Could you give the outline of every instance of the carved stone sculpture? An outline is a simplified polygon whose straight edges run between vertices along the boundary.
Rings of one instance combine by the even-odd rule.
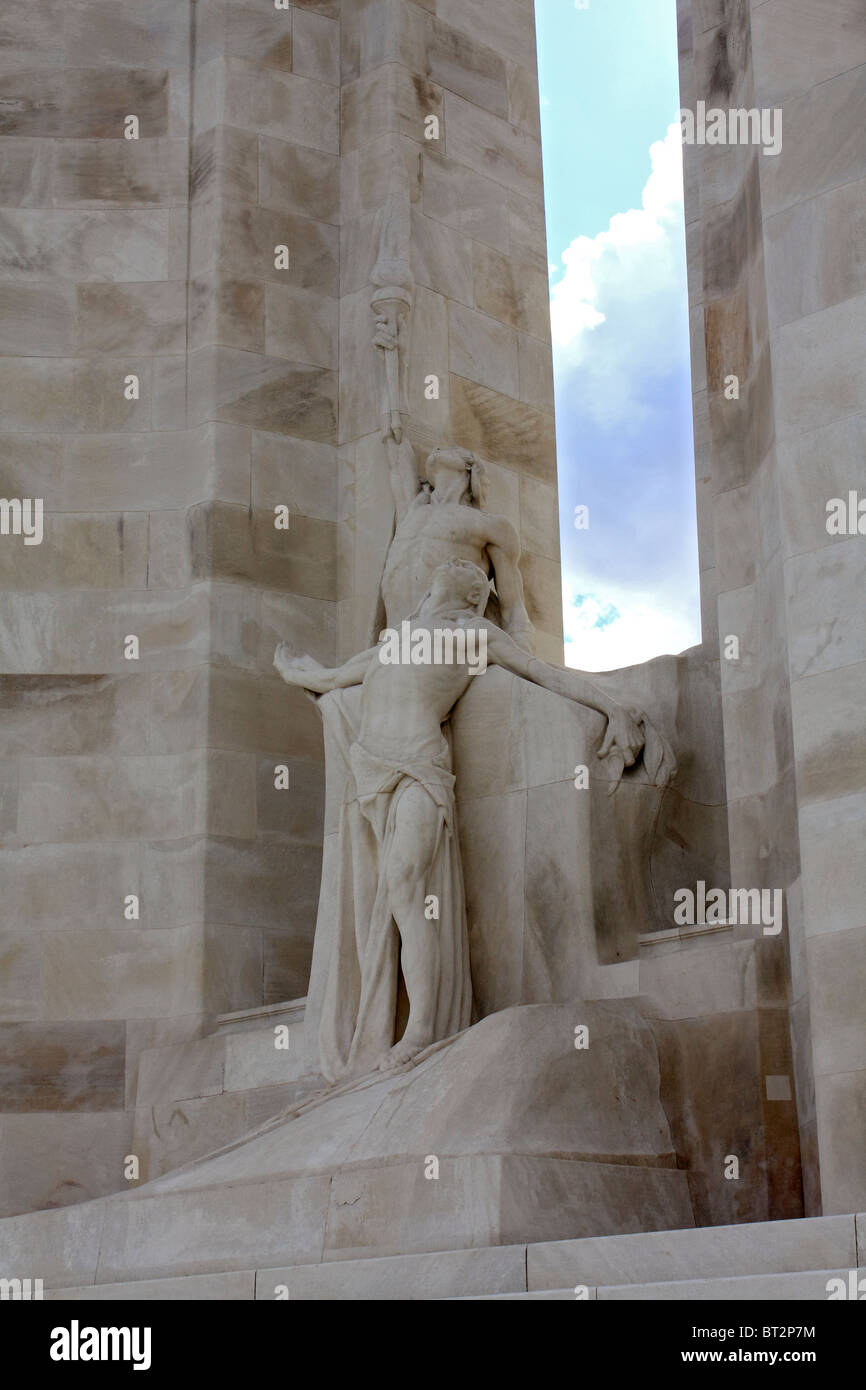
[[[498,609],[487,617],[501,617],[501,625],[525,650],[533,649],[533,630],[524,602],[522,579],[518,565],[520,549],[517,534],[508,519],[484,511],[486,477],[483,464],[472,452],[456,448],[439,448],[428,456],[424,484],[419,481],[413,460],[400,454],[390,472],[397,519],[382,578],[382,594],[388,626],[393,627],[410,614],[423,598],[436,567],[452,558],[466,559],[482,569],[493,581]]]
[[[320,1031],[322,1066],[328,1080],[406,1065],[431,1045],[460,1031],[471,1022],[472,998],[463,882],[455,820],[454,774],[449,743],[441,728],[474,676],[466,660],[385,663],[381,643],[330,671],[306,656],[295,660],[281,643],[274,662],[285,681],[325,696],[326,718],[340,721],[351,777],[341,822],[341,880]],[[474,629],[485,642],[487,661],[603,713],[609,721],[600,756],[612,755],[631,766],[645,744],[635,718],[577,672],[555,668],[531,656],[483,614],[491,591],[488,576],[470,560],[455,558],[435,568],[427,593],[407,624],[412,637],[444,630]],[[410,1012],[403,1036],[395,1042],[399,971],[403,971]],[[670,758],[656,772],[665,779],[673,768]],[[360,701],[343,697],[359,685]],[[424,910],[435,903],[435,916]]]

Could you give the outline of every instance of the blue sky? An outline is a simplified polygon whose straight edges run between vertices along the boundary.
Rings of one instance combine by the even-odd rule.
[[[556,397],[566,663],[589,670],[613,669],[693,645],[700,637],[685,248],[683,218],[675,0],[591,0],[585,10],[572,0],[536,0],[536,13]],[[588,529],[574,528],[575,506],[589,507]]]

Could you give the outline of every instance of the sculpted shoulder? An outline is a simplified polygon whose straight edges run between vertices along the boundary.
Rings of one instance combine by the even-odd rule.
[[[516,561],[520,553],[520,541],[516,530],[512,524],[506,517],[497,515],[487,514],[487,543],[496,545],[512,559]]]

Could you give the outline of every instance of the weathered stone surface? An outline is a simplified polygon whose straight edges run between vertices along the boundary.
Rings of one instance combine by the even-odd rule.
[[[519,395],[517,334],[488,315],[479,313],[453,302],[449,306],[449,331],[451,343],[451,368],[459,375],[515,398]]]
[[[261,136],[258,142],[258,200],[263,207],[283,210],[324,223],[337,223],[339,214],[339,161],[336,155],[330,156],[281,139]]]
[[[0,1207],[0,1216],[15,1219],[19,1212],[32,1212],[37,1224],[27,1229],[18,1267],[65,1268],[64,1257],[89,1281],[92,1275],[84,1275],[89,1262],[95,1260],[100,1222],[79,1221],[78,1212],[91,1213],[90,1200],[118,1190],[123,1180],[124,1156],[129,1153],[132,1134],[130,1115],[121,1109],[96,1113],[67,1112],[7,1113],[0,1118],[0,1159],[4,1178]],[[63,1219],[63,1231],[56,1227],[43,1246],[39,1222],[45,1208],[55,1208]],[[4,1263],[16,1254],[4,1245]]]
[[[0,1106],[4,1112],[61,1111],[105,1111],[122,1109],[124,1104],[124,1059],[125,1027],[121,1021],[89,1023],[8,1023],[0,1025]]]
[[[477,451],[484,457],[506,461],[519,472],[549,483],[555,480],[555,434],[551,417],[496,391],[457,375],[451,375],[451,415],[453,432],[457,442],[463,447]]]
[[[336,442],[336,373],[323,367],[289,364],[282,358],[268,357],[231,348],[209,347],[201,349],[190,358],[191,387],[204,407],[221,422],[249,425],[262,430],[332,443]]]
[[[4,209],[0,214],[0,272],[4,281],[164,281],[168,279],[169,210],[91,212],[74,210],[39,211],[29,209]]]

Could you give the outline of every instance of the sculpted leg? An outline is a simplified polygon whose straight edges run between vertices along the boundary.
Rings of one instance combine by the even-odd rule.
[[[401,1065],[433,1041],[440,968],[438,922],[425,919],[425,896],[428,873],[433,861],[439,830],[439,810],[422,786],[412,786],[403,795],[398,806],[395,831],[386,871],[391,911],[401,936],[401,959],[410,1007],[409,1018],[403,1038],[387,1053],[380,1064],[382,1068]]]

